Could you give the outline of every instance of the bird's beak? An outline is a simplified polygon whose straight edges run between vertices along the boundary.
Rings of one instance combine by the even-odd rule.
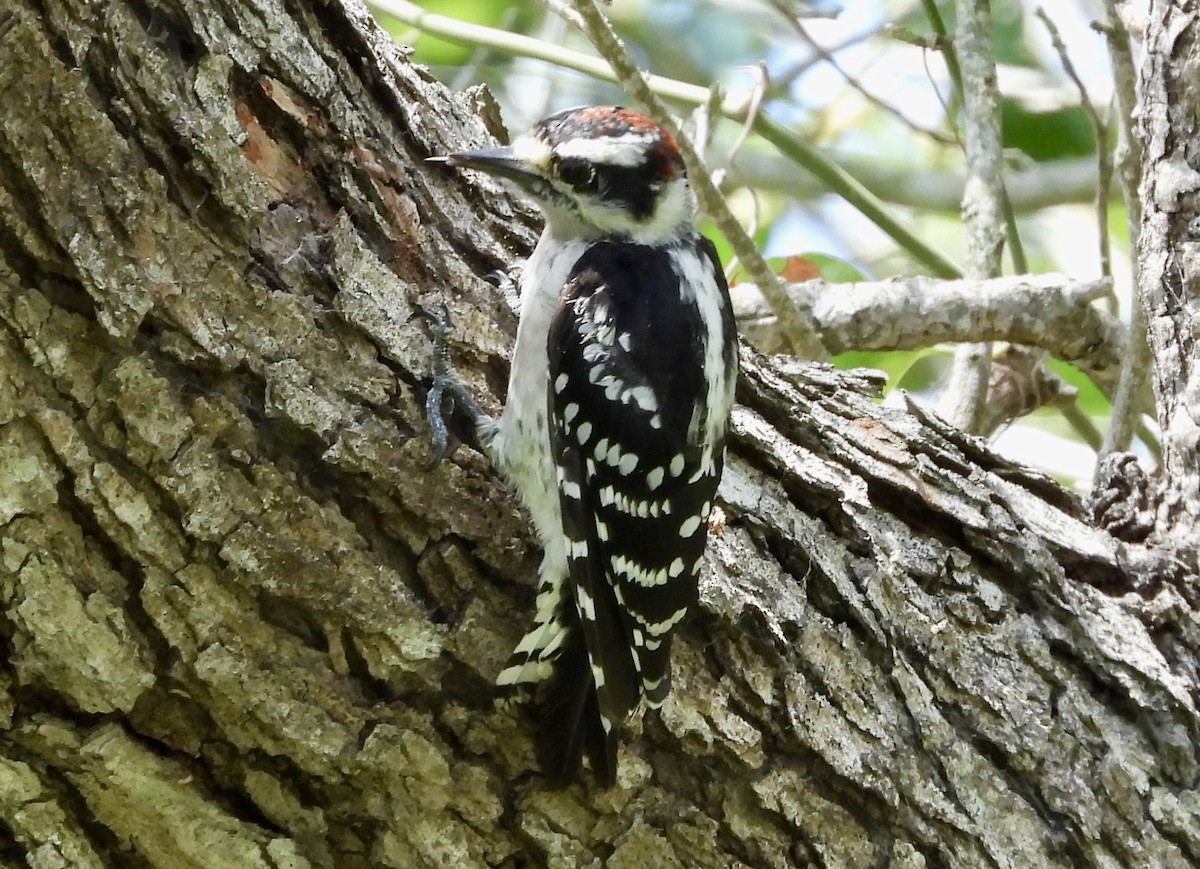
[[[510,180],[527,189],[542,179],[526,162],[515,155],[513,149],[508,147],[491,149],[461,152],[449,155],[443,158],[430,158],[457,168],[461,167],[479,170],[503,178]]]

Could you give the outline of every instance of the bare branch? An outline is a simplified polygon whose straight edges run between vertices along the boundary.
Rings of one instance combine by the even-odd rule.
[[[1141,204],[1138,194],[1141,170],[1141,144],[1133,129],[1137,75],[1133,62],[1130,37],[1117,11],[1115,0],[1106,0],[1106,23],[1100,28],[1106,37],[1113,71],[1116,114],[1118,121],[1118,141],[1114,158],[1125,206],[1131,250],[1137,251],[1141,226]],[[1146,398],[1148,373],[1151,367],[1150,351],[1146,338],[1146,312],[1136,288],[1139,284],[1139,260],[1133,255],[1130,263],[1134,288],[1131,297],[1129,352],[1124,357],[1119,385],[1114,394],[1110,426],[1100,450],[1099,462],[1112,452],[1128,450]]]
[[[943,145],[955,145],[956,140],[942,132],[922,125],[907,116],[898,108],[872,93],[864,83],[843,67],[831,50],[825,48],[810,34],[801,21],[793,18],[792,23],[795,32],[813,53],[838,73],[850,88],[858,93],[869,103],[884,113],[895,118],[914,132],[927,137],[937,143]]]
[[[1109,291],[1109,280],[1075,281],[1060,274],[1008,276],[980,281],[945,281],[922,277],[874,282],[835,284],[813,281],[791,285],[788,290],[811,314],[825,346],[834,354],[852,350],[913,350],[944,343],[1006,341],[1038,347],[1080,369],[1108,394],[1115,388],[1127,341],[1125,328],[1118,319],[1089,304]],[[770,312],[753,285],[740,284],[732,290],[741,333],[764,352],[780,352],[782,348]]]
[[[1108,125],[1102,117],[1091,100],[1084,83],[1076,70],[1056,25],[1043,8],[1039,7],[1035,13],[1045,26],[1065,72],[1075,85],[1080,95],[1080,102],[1091,123],[1096,142],[1096,159],[1098,170],[1098,181],[1095,198],[1101,274],[1108,276],[1112,275],[1111,260],[1111,248],[1108,229],[1108,202],[1113,169],[1111,156],[1108,149]]]
[[[957,0],[956,48],[960,62],[968,178],[961,208],[966,232],[966,275],[977,279],[1000,275],[1004,237],[1001,139],[995,64],[992,42],[990,4],[985,0]],[[977,431],[986,398],[991,346],[960,346],[956,351],[954,367],[938,405],[939,412],[954,424],[972,432]]]
[[[860,181],[876,196],[888,202],[915,208],[948,211],[955,211],[960,207],[964,189],[964,180],[960,171],[941,171],[887,163],[853,154],[833,154],[832,159]],[[1015,211],[1032,211],[1052,205],[1089,202],[1094,198],[1097,185],[1096,161],[1090,158],[1071,158],[1013,168],[1005,175],[1006,187]],[[806,173],[796,172],[794,164],[775,154],[747,151],[738,155],[738,178],[747,184],[800,199],[811,199],[828,193],[828,188]]]

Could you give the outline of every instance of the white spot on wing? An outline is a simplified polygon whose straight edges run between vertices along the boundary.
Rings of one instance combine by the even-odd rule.
[[[687,615],[687,608],[681,608],[672,615],[662,622],[655,624],[647,625],[647,632],[652,636],[658,637],[664,635],[673,628]]]
[[[643,680],[643,692],[647,697],[647,705],[651,708],[660,708],[665,698],[665,693],[661,699],[652,696],[665,687],[666,677],[662,679],[654,680]],[[655,642],[656,648],[659,643]]]
[[[624,556],[614,556],[610,562],[614,574],[625,578],[639,586],[647,588],[664,585],[667,580],[667,571],[663,569],[651,569],[637,563]],[[640,623],[647,624],[635,611],[631,613]]]
[[[643,385],[628,389],[622,396],[622,400],[628,404],[633,404],[643,411],[653,413],[659,411],[659,406],[656,394],[651,387]]]
[[[594,602],[583,587],[577,586],[575,589],[575,594],[576,604],[581,617],[587,621],[591,622],[595,622],[595,615]]]
[[[500,673],[496,680],[496,684],[501,686],[545,681],[551,676],[553,669],[551,661],[531,661],[507,668]]]

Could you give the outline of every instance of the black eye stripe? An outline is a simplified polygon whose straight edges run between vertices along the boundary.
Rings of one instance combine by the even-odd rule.
[[[575,196],[595,200],[606,205],[624,209],[635,221],[642,221],[652,215],[656,203],[666,187],[668,178],[677,176],[664,174],[661,166],[652,161],[635,166],[600,164],[582,157],[565,156],[553,158],[551,172],[557,180],[568,187]]]
[[[567,158],[559,161],[556,167],[556,172],[561,180],[578,192],[594,192],[597,188],[597,173],[595,167],[585,159]]]

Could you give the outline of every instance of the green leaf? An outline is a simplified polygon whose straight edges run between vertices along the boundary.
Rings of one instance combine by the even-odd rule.
[[[1051,371],[1061,377],[1069,384],[1078,390],[1077,406],[1085,413],[1094,416],[1107,416],[1110,412],[1110,403],[1101,390],[1084,374],[1066,362],[1053,358],[1048,358],[1047,364]]]
[[[1033,159],[1042,162],[1090,155],[1095,152],[1096,144],[1094,129],[1087,113],[1081,106],[1071,106],[1048,112],[1037,112],[1026,109],[1018,100],[1001,99],[1002,141],[1004,147],[1019,149]]]

